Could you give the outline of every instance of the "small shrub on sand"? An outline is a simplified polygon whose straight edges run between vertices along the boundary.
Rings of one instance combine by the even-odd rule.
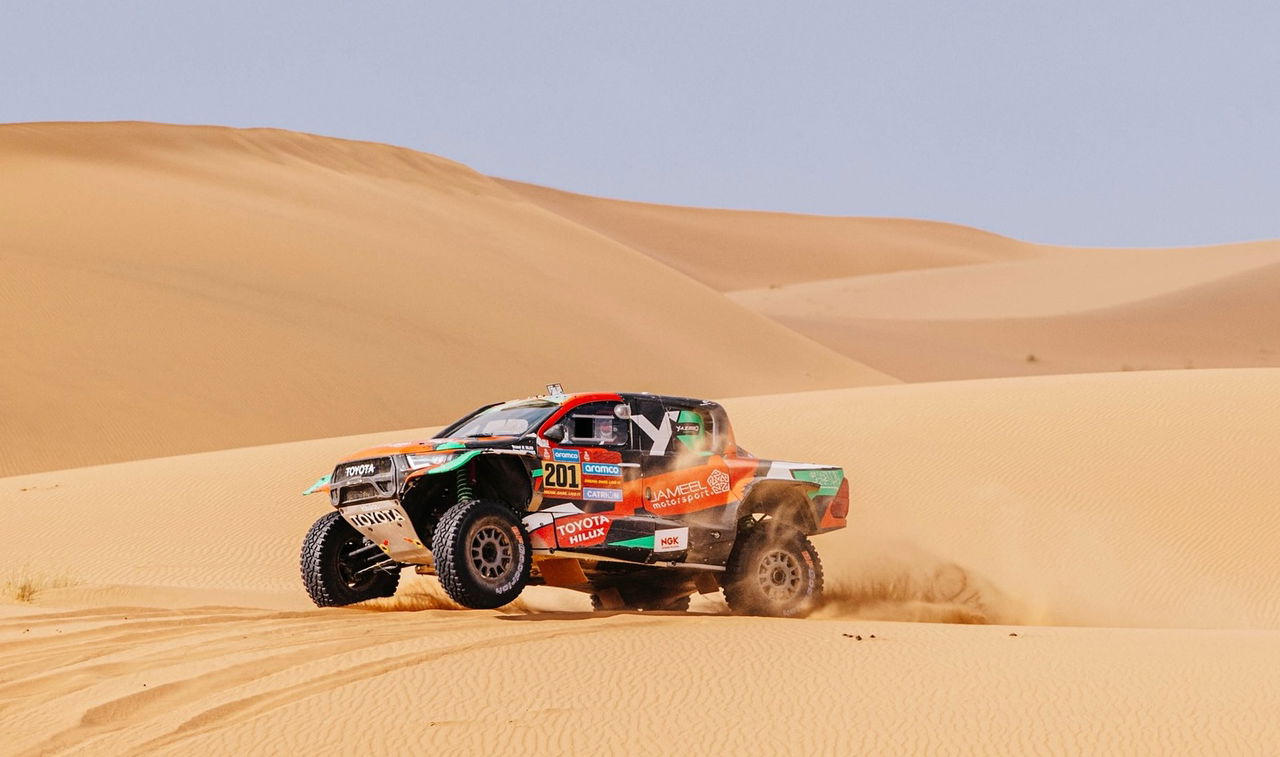
[[[48,589],[64,588],[72,585],[76,582],[65,576],[49,576],[32,572],[25,568],[12,574],[4,580],[3,589],[3,599],[25,603],[29,603],[33,601],[39,592]]]
[[[33,600],[38,590],[34,580],[28,577],[20,580],[14,586],[12,592],[13,598],[19,602],[28,603]]]

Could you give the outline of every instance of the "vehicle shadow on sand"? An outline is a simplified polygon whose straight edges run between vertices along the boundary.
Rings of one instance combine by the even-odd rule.
[[[531,611],[524,613],[501,615],[496,619],[508,621],[566,621],[599,620],[620,616],[693,618],[700,617],[720,617],[727,614],[712,612],[667,611],[612,610],[596,611]]]

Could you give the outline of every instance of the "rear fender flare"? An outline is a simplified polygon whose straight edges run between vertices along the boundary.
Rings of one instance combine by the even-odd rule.
[[[733,512],[733,521],[738,522],[751,514],[761,514],[794,527],[806,535],[815,533],[819,530],[816,508],[810,496],[820,489],[819,485],[808,481],[765,478],[760,478],[749,484]]]

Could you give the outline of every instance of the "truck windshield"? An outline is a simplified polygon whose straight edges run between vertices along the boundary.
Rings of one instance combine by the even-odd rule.
[[[436,438],[460,438],[490,436],[521,436],[534,430],[559,407],[558,403],[542,399],[531,399],[503,403],[479,410],[449,426],[440,433]]]

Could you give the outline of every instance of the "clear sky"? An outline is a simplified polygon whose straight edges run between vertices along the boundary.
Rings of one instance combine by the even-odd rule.
[[[954,221],[1036,241],[1089,245],[1175,245],[1280,237],[1280,2],[1073,0],[1069,2],[696,2],[325,2],[0,0],[0,122],[55,120],[132,120],[276,127],[392,143],[450,157],[487,173],[599,195],[666,203],[848,215],[904,216]]]

